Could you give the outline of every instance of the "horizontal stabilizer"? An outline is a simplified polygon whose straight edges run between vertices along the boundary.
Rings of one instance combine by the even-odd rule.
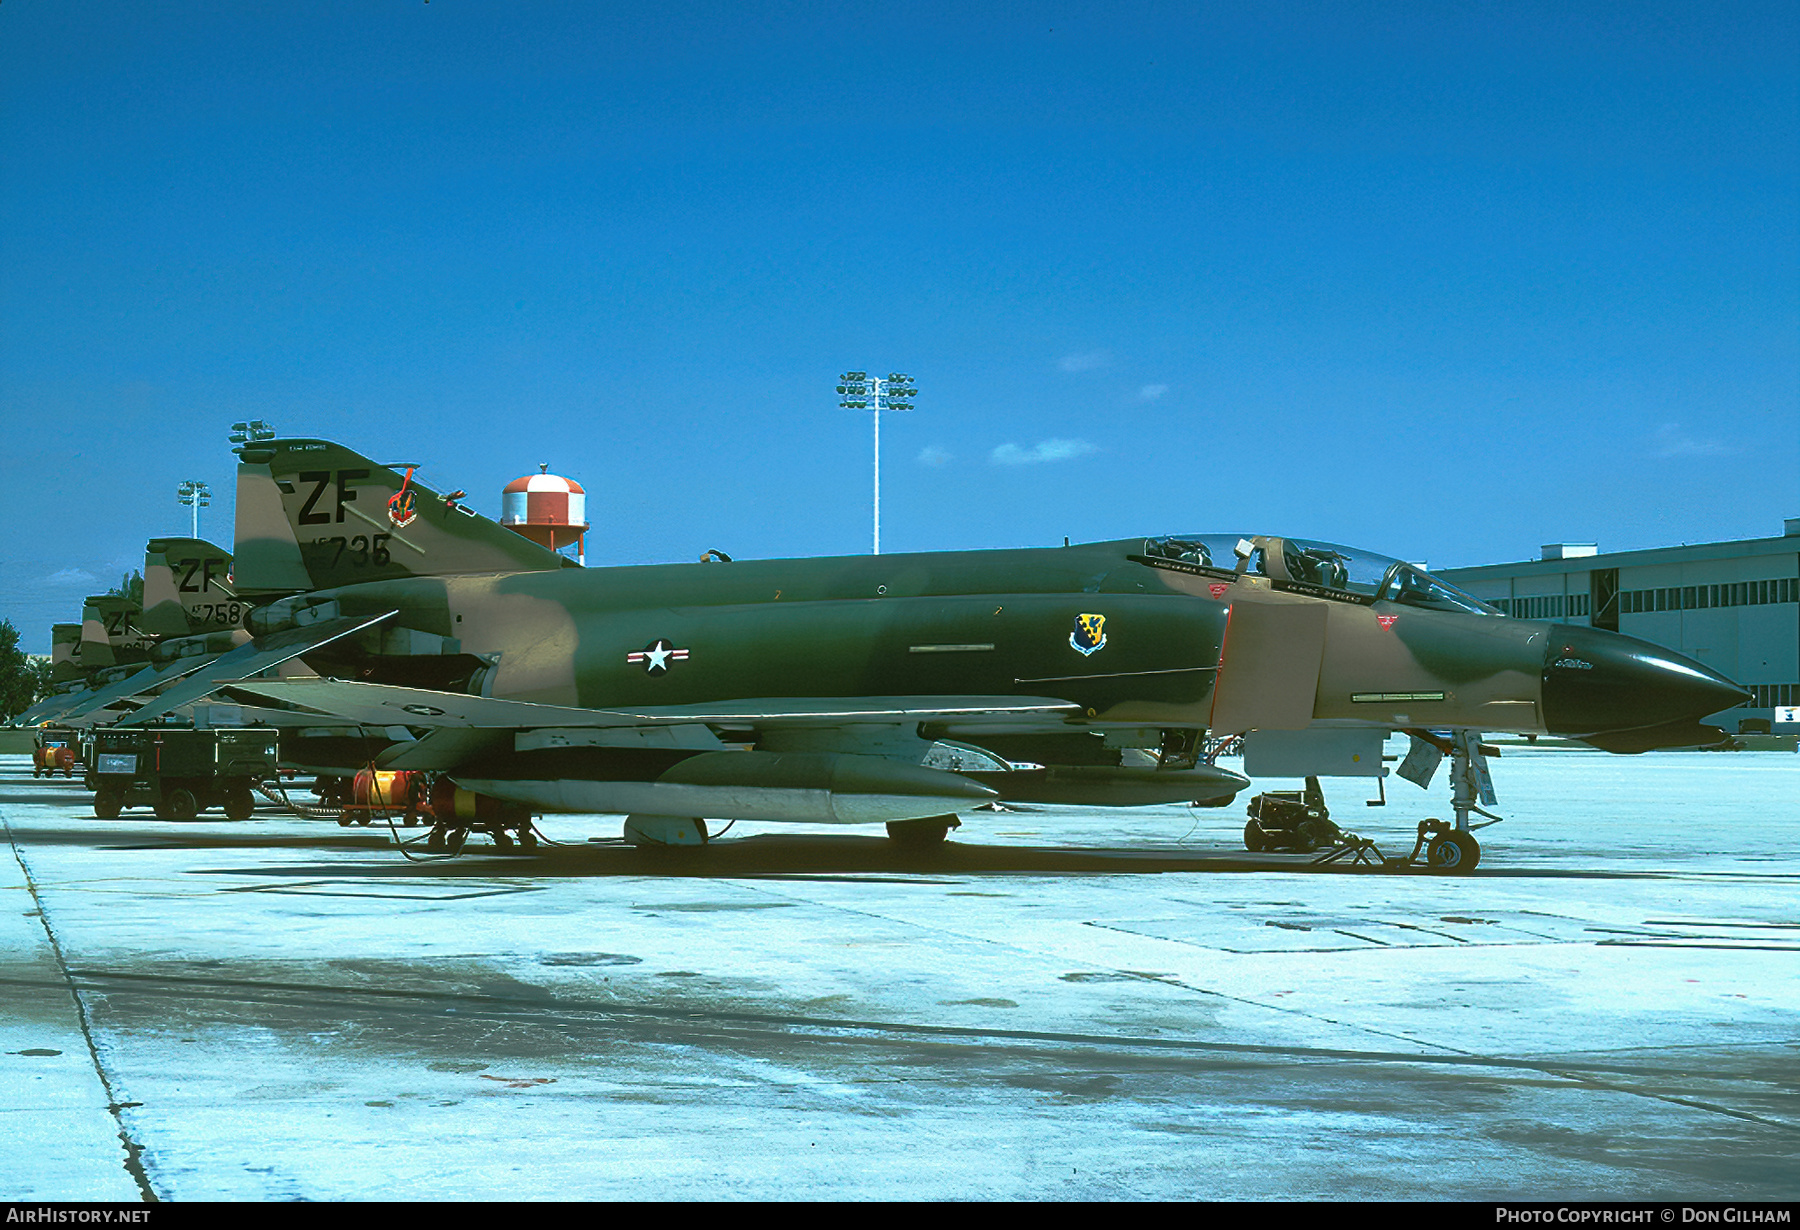
[[[340,618],[272,634],[248,643],[209,662],[192,676],[166,692],[125,721],[122,725],[140,725],[204,698],[224,686],[236,683],[391,618],[397,612],[391,611],[378,616]],[[391,717],[383,724],[394,724]]]

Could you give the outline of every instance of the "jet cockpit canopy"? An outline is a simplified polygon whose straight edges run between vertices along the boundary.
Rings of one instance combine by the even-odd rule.
[[[1387,601],[1412,606],[1499,616],[1500,611],[1412,564],[1358,548],[1310,540],[1238,534],[1188,534],[1146,540],[1144,556],[1179,561],[1211,571],[1266,576],[1275,581],[1357,595],[1369,601]]]

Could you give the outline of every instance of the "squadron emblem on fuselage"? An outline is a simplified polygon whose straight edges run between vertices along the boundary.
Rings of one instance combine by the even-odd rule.
[[[1107,639],[1104,627],[1106,617],[1104,615],[1083,613],[1076,616],[1069,640],[1070,646],[1085,656],[1090,655],[1105,647]]]

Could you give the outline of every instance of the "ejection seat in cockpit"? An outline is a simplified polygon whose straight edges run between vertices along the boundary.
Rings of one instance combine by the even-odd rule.
[[[1248,540],[1251,550],[1248,556],[1240,556],[1237,571],[1267,576],[1275,580],[1303,583],[1341,591],[1349,589],[1349,571],[1343,555],[1326,547],[1302,544],[1279,537],[1256,536]]]

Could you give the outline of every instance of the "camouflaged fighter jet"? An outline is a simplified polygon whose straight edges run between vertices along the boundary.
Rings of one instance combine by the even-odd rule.
[[[78,709],[84,710],[99,692],[143,670],[153,641],[137,627],[137,618],[142,610],[136,600],[113,593],[86,597],[80,625],[57,624],[52,626],[52,683],[58,690],[13,718],[11,725],[25,726],[60,720]]]
[[[1380,772],[1380,739],[1393,730],[1420,731],[1402,774],[1428,782],[1442,748],[1452,751],[1458,825],[1436,862],[1458,870],[1479,856],[1468,816],[1491,798],[1479,731],[1564,735],[1619,752],[1717,741],[1697,719],[1740,702],[1744,691],[1705,667],[1642,641],[1591,628],[1511,618],[1402,561],[1332,544],[1257,535],[1152,537],[1051,548],[583,569],[400,472],[326,440],[262,440],[239,448],[237,592],[261,603],[246,621],[255,639],[166,691],[130,721],[149,721],[210,695],[385,728],[393,740],[375,767],[442,773],[464,788],[537,811],[625,813],[633,841],[680,844],[706,839],[704,818],[887,824],[897,838],[942,839],[958,810],[993,799],[1111,805],[1229,801],[1249,779],[1204,761],[1202,737],[1245,733],[1248,773]],[[252,678],[302,663],[316,678]]]
[[[82,625],[52,625],[53,682],[60,685],[58,693],[41,701],[13,720],[19,726],[51,721],[74,726],[102,725],[120,716],[138,700],[199,664],[190,661],[184,670],[166,670],[172,660],[208,652],[216,654],[232,647],[229,637],[206,640],[205,631],[240,622],[249,607],[229,594],[230,553],[195,539],[153,539],[147,544],[144,570],[144,606],[115,594],[87,598]]]
[[[57,716],[59,723],[74,727],[107,725],[142,705],[149,698],[210,660],[251,639],[241,626],[250,606],[234,595],[230,582],[231,553],[201,539],[159,538],[148,541],[143,574],[143,608],[133,608],[128,622],[141,647],[128,671],[112,671],[96,677],[93,688],[76,705]]]
[[[75,694],[88,690],[87,675],[80,667],[81,625],[76,623],[52,624],[51,635],[51,693],[11,719],[8,725],[29,726],[40,720],[37,715],[67,705]]]

